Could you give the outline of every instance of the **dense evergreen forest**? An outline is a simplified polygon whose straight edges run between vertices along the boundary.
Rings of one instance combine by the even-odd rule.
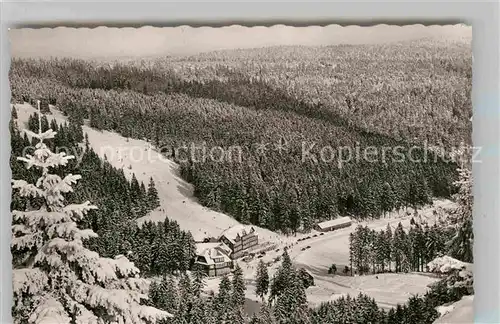
[[[214,323],[302,324],[311,323],[369,323],[386,324],[433,323],[439,316],[436,307],[449,302],[453,302],[470,293],[469,286],[455,285],[457,280],[461,280],[460,276],[451,276],[432,286],[431,290],[422,296],[412,296],[405,305],[400,305],[387,311],[378,307],[373,299],[363,294],[353,297],[342,297],[334,301],[322,304],[317,308],[308,308],[305,290],[309,285],[304,279],[302,269],[296,269],[286,250],[281,257],[281,264],[277,272],[270,279],[265,264],[260,261],[256,279],[258,288],[256,292],[263,300],[260,311],[249,319],[244,313],[243,308],[246,288],[241,268],[237,264],[230,280],[226,275],[220,282],[218,293],[207,295],[203,292],[205,276],[197,269],[189,275],[181,272],[186,268],[178,262],[173,255],[164,250],[154,256],[161,256],[153,260],[148,259],[152,254],[141,249],[144,245],[139,248],[140,257],[146,260],[136,260],[137,264],[150,274],[163,274],[163,279],[159,282],[153,281],[148,290],[148,305],[172,314],[174,317],[161,320],[157,323],[191,323],[195,324]],[[167,220],[157,225],[146,223],[138,232],[145,241],[131,240],[157,246],[154,242],[183,238],[183,232],[172,233],[179,226]],[[44,115],[41,119],[41,129],[48,129],[48,125],[59,130],[60,135],[48,141],[48,145],[53,146],[57,143],[61,144],[78,145],[77,139],[85,138],[77,126],[69,124],[58,125],[54,122],[49,123]],[[134,201],[141,202],[151,208],[157,207],[157,198],[154,194],[154,184],[150,184],[148,192],[136,180],[128,181],[123,175],[120,182],[124,185],[121,194],[142,194]],[[33,291],[27,291],[21,294],[17,289],[15,300],[24,300],[24,304],[17,302],[12,312],[16,317],[26,320],[36,302],[30,298]],[[398,254],[408,251],[398,250],[405,242],[418,237],[418,226],[414,224],[407,237],[401,226],[397,227],[393,238],[385,240],[394,248],[391,253]],[[12,141],[12,151],[15,152],[34,143],[25,136],[21,136],[13,119],[11,123]],[[353,233],[352,247],[360,243],[374,245],[370,238],[376,238],[376,234],[361,226]],[[14,193],[13,198],[13,208],[24,208],[28,213],[36,211],[40,204],[36,199],[26,201]],[[468,201],[456,210],[462,211],[470,207],[470,187],[466,182],[459,192],[467,196],[457,201]],[[119,236],[112,240],[106,240],[106,232],[111,229],[103,224],[104,234],[103,240],[109,244],[131,244],[125,236]],[[31,251],[15,249],[13,253],[16,258],[13,267],[23,267],[23,257]],[[13,173],[28,178],[33,178],[37,175],[29,170],[24,174],[13,164]],[[28,126],[33,130],[39,129],[38,116],[30,116]],[[82,159],[81,165],[68,166],[70,171],[84,170],[83,166],[88,166],[86,159]],[[77,196],[75,191],[69,194],[69,200],[86,198],[85,194]],[[99,250],[102,246],[99,238],[91,248]],[[433,236],[430,229],[426,228],[422,238]],[[181,274],[176,277],[166,274],[175,270],[180,270]],[[96,156],[85,142],[82,148]],[[392,230],[388,229],[385,233],[381,231],[380,236],[387,237]],[[108,165],[108,173],[113,174],[110,170],[121,173]],[[100,316],[112,316],[100,314],[100,307],[94,309]],[[434,236],[439,236],[439,229],[433,229]],[[34,313],[42,311],[45,304],[41,303],[42,308],[36,309]],[[82,228],[87,228],[90,223],[81,223]],[[53,265],[47,264],[53,271],[58,268]],[[63,172],[62,168],[55,168],[56,173]],[[86,191],[87,187],[79,187],[79,191]],[[420,265],[418,259],[414,259],[414,265]],[[109,179],[101,172],[102,179]],[[134,186],[139,189],[135,192],[131,190]],[[158,268],[148,269],[149,264]],[[91,216],[91,222],[98,218]],[[52,273],[53,279],[59,278]],[[101,161],[101,167],[107,164]],[[386,251],[382,245],[380,251]],[[14,119],[17,113],[13,110]],[[135,246],[129,246],[133,251]],[[175,251],[184,256],[181,251]],[[355,263],[363,264],[361,260]]]
[[[472,184],[470,172],[459,168],[460,160],[451,159],[458,144],[470,141],[470,94],[471,68],[467,49],[459,45],[439,46],[423,42],[418,48],[404,43],[387,46],[339,46],[320,48],[276,48],[216,52],[135,64],[106,64],[69,59],[33,60],[13,59],[10,74],[13,102],[42,102],[42,113],[50,113],[49,102],[69,118],[61,125],[44,115],[31,115],[26,127],[41,138],[50,128],[58,133],[42,141],[52,152],[63,147],[78,157],[65,164],[62,157],[46,153],[29,158],[41,169],[27,167],[15,159],[40,142],[19,131],[15,106],[10,124],[12,177],[17,181],[12,192],[13,232],[14,303],[12,311],[19,323],[32,323],[33,314],[65,313],[67,323],[242,324],[432,324],[440,315],[435,308],[473,293],[471,281],[464,282],[461,268],[431,286],[427,294],[410,297],[408,301],[389,310],[379,307],[374,299],[364,294],[342,297],[313,308],[308,305],[306,290],[311,283],[305,268],[297,269],[285,247],[277,271],[269,276],[268,265],[260,259],[255,279],[257,296],[262,301],[260,310],[250,318],[244,313],[247,279],[237,261],[230,276],[222,276],[217,293],[205,291],[205,274],[190,267],[196,246],[191,233],[180,229],[176,221],[148,222],[138,226],[136,221],[160,205],[154,181],[145,184],[117,169],[93,151],[81,127],[85,122],[94,129],[116,131],[126,137],[144,139],[181,165],[181,176],[195,185],[195,195],[204,206],[227,213],[243,223],[250,223],[286,233],[310,230],[315,222],[346,214],[358,219],[381,218],[388,212],[411,207],[417,210],[437,197],[453,197],[459,206],[447,215],[451,224],[431,226],[413,221],[407,230],[401,224],[378,231],[360,225],[350,234],[350,269],[362,275],[390,272],[422,272],[434,258],[448,254],[464,262],[472,262]],[[338,152],[327,161],[303,160],[304,142],[310,154],[319,158],[323,147],[373,148],[385,152],[384,160],[344,159]],[[222,160],[205,159],[201,148],[220,148],[227,153]],[[73,189],[51,180],[65,181],[74,174],[83,175],[79,181],[69,181]],[[54,168],[44,175],[45,157],[54,158]],[[41,195],[28,184],[46,181]],[[199,149],[186,156],[186,148],[193,144]],[[139,271],[151,280],[149,286],[139,278]],[[124,289],[137,288],[141,293],[123,294]],[[97,209],[78,204],[89,200]],[[332,265],[328,273],[336,276],[336,265]],[[101,264],[97,257],[110,258]],[[385,149],[399,147],[399,153]]]
[[[412,219],[412,224],[409,230],[405,231],[401,223],[394,230],[388,225],[385,231],[384,230],[376,231],[360,225],[355,230],[350,236],[350,244],[351,268],[354,266],[359,274],[373,273],[394,272],[427,271],[426,265],[437,257],[444,255],[447,250],[446,243],[451,239],[453,232],[451,229],[441,227],[436,224],[432,226],[419,224]]]
[[[98,129],[113,130],[127,137],[146,139],[167,155],[181,164],[182,176],[195,185],[195,194],[203,205],[229,214],[242,223],[250,223],[285,232],[310,229],[315,221],[333,218],[339,214],[349,214],[356,218],[379,217],[386,212],[407,207],[417,208],[431,201],[431,197],[448,197],[455,192],[452,184],[456,179],[457,164],[448,160],[457,140],[471,138],[467,121],[471,112],[470,95],[449,89],[471,81],[467,51],[461,48],[456,53],[436,46],[433,59],[422,57],[420,50],[412,54],[402,45],[399,51],[383,47],[363,54],[362,47],[335,47],[317,51],[321,57],[316,63],[306,62],[292,56],[282,62],[270,61],[264,52],[250,53],[248,60],[238,65],[229,59],[221,59],[217,52],[211,62],[204,56],[139,65],[110,64],[106,65],[74,60],[14,60],[10,69],[13,100],[29,102],[43,97],[79,123],[88,118],[91,126]],[[324,82],[328,73],[335,75],[335,91],[315,102],[297,89],[307,89],[324,92],[319,84],[315,90],[303,84],[303,78],[294,78],[293,72],[299,72],[301,76],[313,75]],[[370,161],[357,157],[343,164],[341,147],[358,148],[362,152],[367,148],[375,148],[379,155]],[[327,72],[315,65],[329,55],[340,61],[338,70]],[[221,148],[226,154],[221,159],[205,158],[203,149]],[[385,116],[386,120],[375,119],[361,122],[359,116]],[[439,146],[441,150],[427,149],[420,140]],[[326,162],[319,158],[324,147],[329,148]],[[253,54],[263,59],[258,66],[252,65]],[[407,72],[409,63],[413,68],[413,73],[401,78],[401,72]],[[387,150],[383,159],[379,154],[387,148],[399,147],[400,151]],[[350,58],[353,54],[360,66],[351,70],[355,60]],[[304,148],[313,158],[304,159]],[[429,66],[433,67],[433,74],[428,76]],[[279,79],[288,75],[289,81]]]
[[[98,210],[92,210],[81,224],[82,228],[90,228],[100,237],[92,238],[85,242],[85,246],[105,257],[113,257],[117,255],[126,255],[143,273],[151,275],[186,271],[194,254],[194,240],[189,232],[182,231],[177,223],[166,218],[164,222],[153,223],[148,222],[139,227],[136,222],[137,218],[144,216],[150,211],[159,206],[158,196],[152,179],[146,188],[143,183],[139,183],[134,174],[129,182],[123,170],[114,168],[106,161],[101,160],[85,140],[81,126],[70,122],[58,126],[54,119],[50,123],[44,114],[40,119],[42,132],[50,128],[57,132],[55,138],[45,142],[50,149],[65,148],[70,151],[66,153],[81,157],[81,161],[74,159],[64,168],[64,172],[70,172],[74,174],[83,174],[82,180],[76,185],[74,191],[67,194],[68,201],[73,202],[90,200],[98,206]],[[11,122],[11,165],[13,178],[32,181],[40,176],[35,170],[25,168],[16,159],[27,148],[36,146],[36,139],[30,141],[26,134],[22,135],[14,118]],[[21,210],[39,208],[44,199],[22,199],[17,191],[13,191],[11,209]],[[29,118],[28,129],[37,133],[39,126],[39,119],[37,113]],[[14,257],[20,252],[15,251]],[[63,172],[62,167],[57,172]]]

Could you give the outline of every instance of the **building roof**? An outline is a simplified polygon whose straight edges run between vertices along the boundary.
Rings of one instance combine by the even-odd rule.
[[[253,227],[254,226],[239,224],[224,230],[226,231],[222,232],[221,237],[223,236],[227,238],[230,242],[234,244],[237,237],[239,235],[240,237],[252,232],[256,235],[257,235]]]
[[[312,273],[308,270],[304,268],[300,268],[299,270],[301,270],[308,274],[309,276],[313,277]]]
[[[203,255],[207,249],[208,250],[212,249],[222,244],[219,242],[208,242],[206,243],[197,243],[196,246],[196,254],[199,255]]]
[[[223,258],[225,262],[230,262],[231,260],[228,255],[232,252],[224,243],[220,242],[212,242],[210,243],[200,243],[196,244],[196,255],[204,257],[208,265],[216,263],[214,261],[215,258]]]
[[[352,222],[351,218],[346,216],[347,217],[342,217],[335,219],[323,222],[317,224],[318,227],[322,229],[329,228],[335,226],[353,223]]]

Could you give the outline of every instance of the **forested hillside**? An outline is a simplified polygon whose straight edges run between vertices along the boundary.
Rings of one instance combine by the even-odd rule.
[[[85,241],[85,246],[105,257],[114,257],[118,255],[127,255],[143,273],[152,275],[188,270],[194,251],[194,242],[190,232],[182,231],[177,223],[165,218],[165,222],[149,223],[138,226],[136,220],[158,206],[158,198],[153,181],[146,186],[138,182],[134,175],[131,181],[127,180],[123,171],[112,167],[108,162],[102,161],[86,142],[80,125],[71,123],[59,125],[53,120],[49,123],[46,115],[40,118],[42,132],[52,129],[57,132],[54,138],[44,142],[52,151],[57,149],[69,154],[79,157],[70,161],[64,168],[55,169],[57,174],[67,173],[82,174],[82,179],[75,186],[75,190],[67,194],[68,202],[92,201],[99,209],[89,211],[88,215],[79,225],[86,229],[91,229],[100,236]],[[13,178],[28,181],[34,181],[41,175],[34,169],[27,169],[15,159],[23,153],[33,154],[37,139],[31,139],[17,127],[17,123],[14,118],[10,123],[11,139],[11,165]],[[11,208],[18,210],[38,208],[45,202],[42,198],[23,199],[17,191],[13,191]],[[28,119],[28,129],[36,133],[39,128],[39,118],[36,114]],[[14,254],[14,264],[22,263],[22,256],[27,251],[16,252]],[[15,118],[16,112],[14,107],[13,112]]]
[[[410,206],[416,208],[429,202],[432,197],[449,197],[454,191],[457,164],[449,161],[449,153],[462,142],[470,142],[470,91],[471,79],[470,48],[462,44],[444,46],[433,42],[420,46],[404,43],[391,45],[341,46],[318,48],[277,48],[209,53],[187,58],[145,62],[141,65],[99,64],[74,60],[13,60],[10,76],[14,101],[29,101],[44,97],[76,121],[88,118],[92,127],[116,131],[126,137],[145,138],[181,165],[183,177],[195,185],[197,197],[203,205],[230,214],[239,221],[286,232],[310,229],[314,221],[332,218],[338,214],[350,214],[357,218],[378,217],[389,211]],[[341,147],[365,149],[371,147],[379,153],[373,162],[353,157],[346,163]],[[215,159],[203,157],[203,146],[208,152],[215,147]],[[383,158],[379,155],[385,148],[400,147],[400,151],[388,150]],[[197,147],[193,155],[189,149],[193,144]],[[326,159],[320,160],[320,154],[326,152]],[[431,151],[428,146],[439,146]]]

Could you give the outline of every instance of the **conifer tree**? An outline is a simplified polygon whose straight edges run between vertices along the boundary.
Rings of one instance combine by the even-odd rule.
[[[270,309],[268,304],[264,301],[261,305],[257,316],[259,321],[259,324],[272,324],[276,323],[275,319]]]
[[[207,321],[205,311],[205,307],[204,300],[198,297],[193,299],[193,300],[189,323],[192,324],[203,324],[212,323],[209,321]]]
[[[396,272],[398,272],[402,271],[402,267],[404,258],[405,244],[406,238],[406,234],[401,223],[399,223],[394,233],[393,244],[394,249],[393,254],[394,252],[394,258],[396,266]]]
[[[283,293],[285,288],[289,285],[290,281],[290,276],[293,270],[292,262],[286,249],[282,255],[282,262],[277,272],[273,278],[270,289],[270,294],[269,299],[272,301],[277,297]]]
[[[142,198],[147,197],[147,191],[145,186],[143,182],[141,182],[140,185],[140,197]]]
[[[472,187],[473,183],[471,170],[464,168],[459,170],[459,180],[454,184],[458,187],[458,191],[455,197],[458,206],[454,213],[456,226],[456,233],[452,239],[447,244],[449,255],[457,259],[466,262],[473,262],[473,235],[472,224],[473,224],[472,213],[473,202]]]
[[[132,177],[130,185],[131,194],[134,199],[134,200],[138,200],[141,195],[141,187],[135,175],[136,174],[132,174]]]
[[[180,278],[178,286],[179,292],[179,301],[177,315],[176,317],[183,318],[188,323],[189,323],[191,315],[192,306],[193,300],[191,278],[186,274],[182,274]]]
[[[82,323],[137,322],[154,323],[172,316],[167,312],[139,304],[145,290],[145,281],[135,277],[140,272],[125,256],[118,256],[113,259],[100,257],[96,252],[91,251],[84,247],[83,240],[97,236],[91,229],[79,229],[77,223],[83,220],[88,212],[96,208],[87,201],[81,204],[65,204],[65,194],[72,192],[72,186],[80,179],[79,175],[68,174],[63,178],[49,172],[54,168],[65,166],[73,156],[68,156],[64,153],[54,153],[45,145],[44,140],[54,139],[55,133],[52,129],[42,132],[40,120],[38,134],[27,130],[26,133],[37,140],[36,151],[32,154],[17,159],[26,163],[28,169],[33,167],[40,170],[41,175],[34,184],[23,180],[13,180],[13,189],[18,191],[21,197],[41,197],[44,202],[40,209],[21,211],[13,209],[12,242],[12,250],[24,253],[24,261],[13,270],[14,305],[12,311],[16,323],[28,321],[34,323]],[[144,287],[139,290],[131,287]]]
[[[232,285],[232,304],[236,307],[243,306],[245,301],[245,292],[246,288],[244,282],[242,269],[237,262],[235,268],[233,272]]]
[[[192,285],[193,295],[197,298],[199,298],[201,293],[202,292],[205,285],[204,280],[205,274],[201,268],[197,267],[196,267],[193,272],[194,277],[193,280]]]
[[[367,238],[368,248],[366,252],[367,253],[368,265],[369,263],[368,268],[370,265],[373,272],[374,274],[376,270],[375,262],[376,264],[377,248],[376,242],[375,240],[376,236],[376,232],[373,230],[369,230],[367,234]]]
[[[44,115],[43,114],[40,120],[41,124],[41,131],[44,132],[48,130],[49,129],[49,125],[48,118]]]
[[[177,311],[179,306],[179,300],[178,287],[175,280],[170,275],[162,280],[162,287],[164,295],[164,305],[162,309],[167,310],[171,312]]]
[[[391,308],[388,312],[387,315],[385,324],[391,324],[396,323],[395,319],[396,313],[395,308]]]
[[[238,324],[243,324],[245,320],[244,311],[243,309],[245,301],[245,292],[246,288],[244,282],[242,269],[237,262],[235,268],[233,272],[232,284],[231,307],[232,305],[231,319],[231,323]]]
[[[386,245],[385,233],[382,229],[380,232],[375,235],[376,262],[375,262],[379,267],[382,272],[385,272],[386,266],[386,264],[385,259],[386,261],[385,253],[387,248]]]
[[[157,189],[155,188],[155,184],[153,179],[151,176],[150,181],[148,187],[147,194],[149,203],[149,207],[152,209],[154,209],[160,206],[160,201],[158,195]]]
[[[269,276],[267,268],[265,264],[262,260],[260,260],[258,266],[257,270],[256,285],[256,293],[264,302],[264,296],[268,294],[267,293],[269,288]]]
[[[11,115],[11,119],[14,120],[16,120],[18,117],[17,110],[13,104],[12,106]]]
[[[48,114],[52,113],[50,111],[49,101],[46,99],[41,99],[43,100],[39,100],[38,103],[40,108],[40,112],[44,114]]]
[[[354,264],[360,273],[364,273],[367,269],[369,262],[369,249],[368,251],[369,244],[367,232],[369,228],[358,225],[354,233],[350,233],[350,237],[351,255],[351,269]]]
[[[278,323],[283,323],[304,324],[309,322],[308,313],[307,300],[304,286],[302,281],[299,277],[297,272],[292,266],[292,268],[285,286],[283,292],[277,297],[275,307],[275,315]]]
[[[85,136],[84,141],[85,145],[87,148],[91,146],[90,145],[88,134],[89,133],[85,133]]]
[[[173,313],[177,311],[178,307],[179,300],[177,284],[176,283],[171,276],[166,276],[162,278],[160,284],[153,280],[149,288],[149,296],[148,303],[153,306],[160,309],[169,311]]]
[[[418,271],[422,271],[424,270],[425,258],[425,238],[424,233],[421,226],[417,225],[415,229],[415,237],[414,248],[416,263],[416,270]]]
[[[389,183],[385,182],[382,187],[382,192],[380,198],[380,203],[383,214],[385,215],[386,212],[389,212],[395,208],[395,199],[393,191]]]
[[[355,261],[354,260],[354,243],[355,239],[354,238],[354,234],[351,232],[349,235],[349,254],[350,270],[350,274],[352,277],[353,273],[353,265]]]
[[[393,239],[392,230],[390,224],[387,224],[384,241],[384,257],[386,264],[387,262],[388,270],[391,271],[391,265],[393,258]]]

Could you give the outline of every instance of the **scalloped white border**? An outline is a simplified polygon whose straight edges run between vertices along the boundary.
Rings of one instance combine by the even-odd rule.
[[[383,24],[367,27],[332,24],[323,27],[317,26],[297,27],[278,24],[268,27],[258,26],[250,27],[239,25],[233,25],[216,28],[211,26],[197,27],[183,26],[157,28],[149,26],[143,26],[139,28],[121,28],[100,26],[93,28],[56,27],[52,28],[14,28],[9,31],[12,55],[22,57],[43,56],[66,56],[89,59],[108,56],[118,59],[125,57],[129,58],[158,57],[174,55],[192,55],[202,52],[218,51],[233,48],[257,48],[267,46],[327,46],[345,44],[371,44],[397,42],[422,38],[448,40],[470,43],[472,39],[472,27],[460,25],[426,26],[419,24],[404,26],[394,26]]]
[[[143,3],[139,2],[86,2],[82,1],[64,2],[33,1],[1,3],[2,26],[1,97],[3,108],[0,112],[2,143],[0,147],[1,165],[0,207],[2,211],[0,219],[1,241],[0,260],[2,268],[0,286],[1,296],[0,323],[11,323],[10,309],[11,301],[10,227],[9,206],[10,197],[9,138],[8,128],[10,95],[8,82],[9,50],[7,27],[31,23],[63,25],[65,21],[73,24],[85,21],[94,25],[98,21],[116,24],[138,26],[141,20],[153,26],[162,21],[167,25],[182,24],[187,21],[208,26],[202,27],[183,26],[193,28],[213,28],[208,25],[219,25],[227,23],[227,28],[238,22],[244,25],[293,24],[303,26],[305,22],[318,22],[322,26],[324,21],[350,21],[349,26],[356,28],[356,20],[365,25],[369,21],[386,19],[389,24],[396,18],[398,24],[404,24],[404,19],[417,20],[441,19],[445,25],[453,21],[465,21],[473,26],[474,75],[473,80],[474,129],[473,134],[474,146],[483,146],[482,163],[473,165],[475,181],[474,191],[475,199],[474,209],[475,255],[475,287],[476,293],[474,301],[476,323],[500,323],[500,286],[499,229],[500,202],[499,119],[499,40],[498,3],[488,2],[468,2],[450,1],[435,3],[429,1],[413,2],[405,1],[385,3],[373,2],[359,3],[355,2],[291,3],[280,2],[268,3],[259,2],[249,3],[216,3],[202,2],[194,4],[187,2],[178,3],[158,2]]]

